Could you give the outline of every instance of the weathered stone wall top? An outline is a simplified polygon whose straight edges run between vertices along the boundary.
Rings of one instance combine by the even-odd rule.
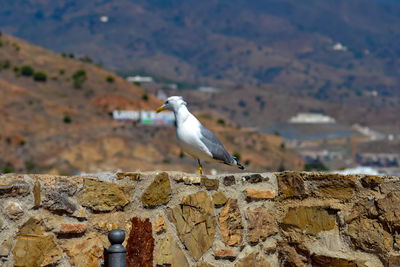
[[[110,245],[107,239],[108,230],[119,228],[125,230],[127,237],[124,244],[127,248],[128,266],[336,266],[400,266],[400,177],[353,175],[346,176],[333,174],[300,172],[227,174],[212,176],[201,176],[178,172],[144,172],[135,173],[100,174],[85,176],[71,176],[6,174],[0,177],[0,266],[99,266],[107,255],[104,249]]]

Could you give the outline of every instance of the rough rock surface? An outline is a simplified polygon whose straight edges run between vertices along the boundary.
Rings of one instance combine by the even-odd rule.
[[[95,211],[110,211],[117,207],[123,207],[127,205],[130,201],[132,194],[133,186],[129,185],[119,185],[112,183],[97,181],[85,178],[82,191],[78,198],[79,203],[83,206],[88,207]]]
[[[107,234],[111,229],[122,228],[128,236],[123,244],[127,248],[131,266],[200,266],[204,267],[261,266],[361,266],[368,267],[399,266],[400,258],[400,177],[386,176],[354,175],[347,176],[313,172],[253,173],[241,173],[207,176],[212,182],[219,181],[218,191],[201,184],[201,176],[171,171],[167,173],[171,192],[167,200],[153,206],[144,206],[141,198],[160,172],[141,172],[118,174],[108,173],[86,176],[65,176],[29,174],[25,175],[13,174],[0,175],[0,266],[57,266],[64,267],[77,266],[94,267],[103,266],[109,244]],[[257,192],[273,191],[278,194],[275,198],[249,199],[247,193],[252,191]],[[180,177],[192,177],[198,180],[189,179],[178,181]],[[154,230],[150,222],[154,223]]]
[[[346,233],[350,236],[353,243],[356,247],[360,248],[365,251],[375,253],[389,252],[393,245],[393,238],[391,234],[385,231],[382,225],[375,220],[360,217],[349,224]]]
[[[165,204],[170,200],[171,194],[171,188],[168,175],[166,172],[162,172],[154,178],[154,180],[151,184],[145,191],[142,196],[142,202],[145,207],[154,207],[158,205]]]
[[[181,204],[172,209],[172,215],[176,229],[181,240],[192,256],[197,260],[212,246],[216,230],[216,222],[213,205],[211,199],[204,190],[195,194],[188,195],[182,199]]]
[[[248,242],[253,243],[257,243],[261,240],[265,240],[268,237],[277,233],[278,229],[275,221],[275,217],[272,211],[267,210],[263,207],[259,207],[254,209],[247,209],[246,213],[246,217],[248,221]]]
[[[66,245],[65,249],[66,255],[70,258],[69,262],[71,266],[82,267],[88,266],[93,267],[97,267],[104,258],[104,250],[103,248],[108,246],[108,242],[106,242],[106,237],[102,236],[95,236],[92,234],[87,236],[79,238],[74,238]]]
[[[159,234],[160,233],[161,233],[167,230],[167,228],[164,217],[161,215],[160,215],[155,222],[154,227],[154,231]]]
[[[31,217],[29,220],[24,223],[17,235],[15,243],[13,250],[14,260],[14,266],[44,266],[58,263],[61,257],[61,250],[57,247],[55,242],[53,238],[48,235],[44,235],[40,221]]]
[[[284,229],[288,229],[293,227],[299,229],[303,232],[307,234],[315,235],[322,231],[332,230],[335,225],[335,215],[328,212],[328,210],[323,207],[316,206],[312,207],[300,207],[290,208],[285,216],[282,221],[282,225]]]
[[[142,221],[139,217],[134,217],[131,221],[131,228],[127,242],[126,248],[127,252],[127,266],[134,266],[153,267],[153,254],[155,242],[154,238],[152,235],[152,227],[151,223],[148,218]]]
[[[247,200],[250,201],[255,200],[259,200],[274,199],[276,195],[275,191],[273,190],[269,190],[251,189],[246,189],[245,191]]]
[[[205,176],[202,176],[201,179],[201,185],[205,187],[208,190],[218,190],[219,186],[219,180],[215,179],[210,179]]]
[[[157,266],[162,266],[181,267],[185,267],[189,266],[188,262],[185,256],[178,244],[176,240],[172,240],[172,238],[171,234],[167,234],[161,241],[157,249],[156,250],[155,262]]]
[[[220,226],[221,234],[225,243],[230,246],[238,246],[242,245],[243,241],[243,222],[241,214],[238,205],[237,199],[229,199],[219,216],[219,222]]]
[[[250,267],[248,266],[257,267],[269,267],[270,265],[270,264],[263,256],[256,252],[251,252],[253,253],[248,254],[237,263],[236,262],[235,267]]]
[[[215,206],[216,207],[220,207],[224,205],[226,204],[224,203],[226,203],[228,199],[227,198],[223,192],[218,192],[214,194],[213,193],[212,200],[213,198],[213,202]]]

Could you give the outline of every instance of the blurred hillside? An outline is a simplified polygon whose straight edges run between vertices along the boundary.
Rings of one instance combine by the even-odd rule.
[[[56,1],[25,1],[3,0],[0,12],[0,24],[3,31],[25,39],[54,51],[87,55],[111,69],[135,70],[194,84],[207,84],[226,87],[244,84],[260,87],[274,85],[279,90],[296,96],[311,97],[332,102],[357,103],[359,96],[378,94],[390,98],[369,103],[373,106],[399,106],[400,66],[400,5],[399,1],[381,0],[328,1],[308,0],[304,1],[284,0],[181,1],[146,0]]]
[[[89,58],[73,59],[66,55],[57,54],[2,33],[0,41],[0,166],[2,171],[31,172],[45,172],[65,174],[73,174],[81,171],[86,172],[125,170],[175,169],[183,171],[196,171],[196,162],[187,156],[182,157],[181,152],[175,142],[175,129],[171,127],[156,127],[121,123],[113,120],[109,112],[115,109],[153,110],[163,102],[152,95],[147,95],[141,87],[128,83],[114,74],[87,62]],[[291,153],[286,151],[280,138],[254,132],[236,127],[234,123],[209,113],[200,115],[202,121],[217,133],[230,152],[239,152],[243,161],[249,164],[248,168],[255,171],[276,170],[280,168],[297,169],[302,168],[302,162]],[[205,165],[207,172],[214,166],[219,170],[233,170],[226,166]]]

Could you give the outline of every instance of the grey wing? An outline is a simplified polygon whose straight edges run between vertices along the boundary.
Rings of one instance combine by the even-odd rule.
[[[222,161],[227,164],[234,163],[234,159],[225,149],[219,139],[215,136],[216,135],[202,125],[200,127],[201,131],[201,135],[200,139],[206,146],[212,155],[213,159],[219,160]]]

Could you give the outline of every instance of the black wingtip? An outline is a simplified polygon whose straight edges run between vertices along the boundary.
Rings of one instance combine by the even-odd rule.
[[[239,169],[244,170],[245,170],[245,167],[238,162],[237,161],[237,165]]]

